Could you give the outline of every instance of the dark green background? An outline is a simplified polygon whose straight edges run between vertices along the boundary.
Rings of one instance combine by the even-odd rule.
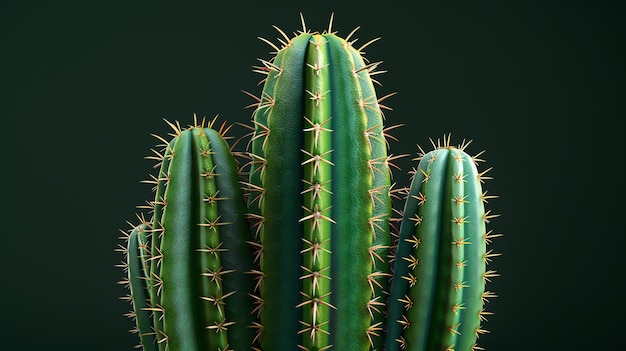
[[[1,272],[2,308],[0,327],[2,349],[131,350],[137,339],[126,332],[132,325],[121,315],[130,307],[116,298],[126,292],[116,284],[122,273],[113,266],[122,258],[116,251],[118,231],[150,194],[149,186],[138,184],[152,171],[151,162],[143,159],[155,142],[150,133],[165,134],[167,129],[162,117],[191,124],[193,113],[230,121],[247,121],[252,111],[242,108],[253,101],[239,90],[258,92],[258,76],[250,71],[257,58],[269,58],[270,48],[255,38],[276,39],[273,23],[290,33],[300,28],[299,12],[303,12],[310,28],[325,30],[331,12],[335,13],[334,29],[344,36],[360,24],[358,44],[379,36],[383,39],[365,50],[372,61],[383,60],[380,94],[399,92],[386,103],[395,109],[387,114],[388,124],[405,123],[397,135],[402,141],[391,145],[393,154],[416,153],[415,143],[428,146],[428,139],[452,132],[454,140],[475,139],[469,151],[487,150],[485,157],[494,169],[487,189],[502,197],[491,202],[492,210],[503,215],[491,227],[506,234],[493,245],[503,255],[492,264],[502,275],[489,286],[501,296],[488,306],[495,313],[486,326],[493,332],[480,339],[486,350],[579,350],[616,348],[626,325],[623,316],[624,215],[624,153],[620,119],[625,116],[624,12],[618,1],[411,1],[411,6],[385,1],[363,1],[338,5],[320,0],[306,3],[206,1],[175,5],[152,1],[0,2],[0,113],[3,137],[1,176],[2,183]],[[407,185],[407,175],[395,173],[399,185]],[[408,159],[400,163],[407,171],[412,165]]]

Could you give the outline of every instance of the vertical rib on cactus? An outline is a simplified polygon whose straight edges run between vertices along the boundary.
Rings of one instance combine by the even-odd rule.
[[[467,351],[477,349],[476,340],[479,334],[484,332],[479,323],[484,315],[483,304],[486,297],[494,295],[485,291],[485,280],[494,273],[485,269],[489,255],[486,250],[487,233],[485,224],[491,216],[484,209],[485,193],[481,191],[482,173],[478,172],[473,158],[464,152],[465,144],[458,148],[452,147],[447,139],[437,149],[423,155],[414,176],[405,206],[394,269],[395,278],[392,284],[386,345],[388,351],[403,350],[417,351],[434,350],[446,350]]]
[[[129,275],[147,284],[140,292],[131,281],[133,303],[143,312],[137,322],[144,350],[206,350],[249,349],[255,334],[248,327],[254,322],[251,315],[253,282],[246,273],[252,269],[252,258],[247,242],[250,238],[245,214],[246,208],[238,182],[237,166],[226,143],[218,131],[205,126],[203,122],[184,130],[178,125],[170,124],[174,130],[173,139],[169,142],[160,138],[166,145],[164,152],[155,152],[160,165],[159,176],[148,182],[155,183],[156,199],[151,205],[153,216],[150,222],[139,227],[130,234],[129,251],[135,252],[140,248],[139,260],[129,255]],[[153,313],[153,318],[143,318],[146,313]],[[141,278],[137,277],[139,267],[142,271]],[[140,234],[150,232],[149,238]],[[156,341],[149,343],[149,335]],[[145,328],[150,321],[150,332]]]
[[[255,271],[258,281],[261,326],[257,327],[262,348],[266,350],[294,349],[313,350],[326,350],[332,347],[339,350],[367,350],[382,347],[382,328],[388,264],[387,251],[390,245],[388,222],[391,212],[389,196],[390,179],[382,116],[370,76],[370,69],[349,42],[334,35],[329,28],[328,33],[318,34],[305,31],[293,38],[285,37],[284,45],[272,61],[264,61],[261,70],[267,76],[254,118],[255,133],[252,139],[251,155],[249,217],[258,221],[255,225],[260,248],[259,270]]]

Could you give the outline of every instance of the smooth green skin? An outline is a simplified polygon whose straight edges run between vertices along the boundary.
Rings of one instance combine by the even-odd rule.
[[[374,280],[386,287],[386,277],[372,278],[371,274],[387,268],[387,250],[390,240],[387,221],[391,213],[389,194],[389,171],[385,163],[372,161],[375,157],[386,160],[386,147],[382,134],[382,117],[366,69],[355,75],[353,71],[364,66],[361,56],[343,40],[331,34],[318,35],[302,34],[290,40],[289,45],[278,53],[272,63],[281,70],[271,69],[264,87],[262,100],[255,114],[256,133],[252,144],[253,164],[250,177],[253,191],[249,205],[251,213],[262,220],[256,228],[262,248],[260,267],[263,273],[260,295],[264,302],[260,317],[264,328],[260,338],[262,348],[268,350],[296,350],[298,345],[311,350],[325,349],[330,345],[339,350],[370,350],[370,337],[375,346],[382,345],[381,333],[367,335],[368,328],[382,320],[383,308],[371,315],[367,306],[371,299],[385,300]],[[375,266],[370,252],[374,243],[384,247],[376,251],[384,260]],[[379,128],[376,138],[366,136],[366,130],[373,127]],[[311,187],[315,182],[323,186],[316,196]],[[324,275],[317,278],[317,284],[313,284],[312,271]],[[369,195],[375,184],[383,190]],[[317,325],[319,330],[312,334],[310,325]],[[371,224],[374,214],[378,216],[375,226]]]
[[[225,142],[217,132],[209,128],[192,127],[179,133],[168,145],[159,174],[152,224],[151,245],[142,264],[150,270],[149,303],[148,309],[155,312],[151,327],[158,337],[158,350],[224,350],[231,348],[242,350],[249,349],[255,334],[249,327],[254,322],[250,312],[253,308],[252,298],[253,282],[248,273],[252,268],[252,256],[247,241],[251,240],[245,215],[246,207],[238,181],[237,166]],[[156,345],[144,343],[144,350],[153,350]],[[134,299],[141,298],[133,294]]]
[[[453,148],[440,148],[425,155],[418,166],[418,171],[412,182],[401,227],[394,272],[396,276],[391,287],[391,294],[386,345],[389,351],[402,350],[402,345],[396,340],[403,338],[409,351],[428,351],[452,349],[459,351],[471,350],[476,341],[476,331],[480,325],[480,312],[483,307],[483,301],[486,245],[484,240],[485,228],[481,185],[473,159],[463,151]],[[409,267],[414,258],[419,259],[416,267]],[[406,320],[411,324],[407,327],[398,320]],[[407,297],[412,303],[411,308],[406,308]],[[418,280],[412,285],[411,280],[414,276]],[[421,223],[416,221],[416,215],[421,218]]]

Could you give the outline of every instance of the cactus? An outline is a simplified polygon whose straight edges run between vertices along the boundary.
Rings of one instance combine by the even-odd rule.
[[[174,130],[172,141],[160,138],[164,143],[164,151],[153,151],[160,166],[159,175],[147,181],[155,186],[155,200],[148,205],[153,217],[149,221],[140,215],[140,224],[132,229],[127,239],[125,267],[129,277],[123,282],[130,286],[133,311],[130,315],[136,319],[137,331],[144,350],[208,350],[249,349],[254,335],[249,326],[253,323],[251,312],[253,301],[249,295],[252,291],[253,281],[245,272],[252,270],[251,249],[246,241],[251,239],[245,214],[246,210],[244,198],[238,183],[239,179],[237,166],[223,137],[224,127],[217,131],[212,128],[212,122],[206,126],[204,120],[184,130],[177,124],[168,123]]]
[[[388,156],[381,108],[371,78],[378,63],[366,64],[359,49],[352,48],[350,37],[343,39],[333,34],[332,28],[321,34],[308,32],[303,24],[303,32],[291,38],[283,33],[282,47],[273,46],[277,53],[273,60],[263,61],[257,70],[266,75],[262,94],[255,105],[250,174],[248,184],[250,217],[255,220],[259,268],[256,272],[260,321],[263,328],[258,329],[261,347],[266,350],[326,350],[331,347],[338,350],[357,350],[382,349],[385,302],[389,272],[388,252],[392,243],[388,222],[392,213],[390,194],[390,163],[395,157]]]
[[[480,321],[489,313],[484,310],[484,302],[495,295],[485,289],[485,282],[497,274],[493,271],[486,271],[486,263],[497,254],[486,250],[487,241],[498,235],[486,231],[486,224],[494,216],[489,211],[485,212],[484,203],[494,197],[482,191],[481,183],[488,178],[486,174],[489,170],[479,173],[475,164],[481,160],[478,155],[471,158],[464,150],[468,143],[453,148],[449,136],[431,152],[421,153],[420,162],[414,175],[405,205],[394,267],[395,278],[391,287],[387,341],[387,351],[405,350],[414,351],[439,350],[477,350],[476,340],[479,334],[486,332],[480,325]]]
[[[290,37],[276,27],[282,37],[278,46],[262,38],[276,53],[253,70],[264,75],[262,94],[256,98],[247,152],[235,154],[246,157],[245,180],[239,182],[234,154],[222,136],[228,128],[212,129],[215,121],[196,123],[184,130],[178,124],[168,123],[175,130],[170,141],[162,138],[164,151],[153,151],[161,171],[147,183],[154,184],[155,199],[146,206],[152,217],[147,221],[143,213],[125,237],[127,279],[121,281],[130,288],[131,312],[144,351],[194,351],[294,350],[391,351],[477,350],[476,337],[485,331],[480,322],[488,315],[483,304],[496,294],[485,290],[486,281],[497,275],[485,266],[496,255],[485,247],[496,234],[486,231],[486,224],[493,216],[483,205],[493,197],[482,191],[482,182],[490,177],[476,169],[480,154],[472,157],[465,152],[468,142],[453,148],[449,136],[433,144],[435,151],[421,152],[410,188],[392,189],[391,171],[397,158],[388,152],[389,131],[397,126],[385,127],[382,101],[393,94],[378,98],[374,86],[379,62],[368,63],[362,52],[374,39],[355,49],[354,31],[342,39],[332,31],[332,18],[328,29],[321,33],[308,31],[303,19],[301,32]],[[392,208],[397,192],[407,193],[403,212]],[[393,213],[401,213],[403,218],[392,218]],[[401,221],[398,232],[393,221]]]

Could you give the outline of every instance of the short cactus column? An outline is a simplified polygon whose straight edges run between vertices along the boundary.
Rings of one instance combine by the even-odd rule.
[[[125,282],[130,286],[134,310],[131,314],[135,319],[143,350],[245,350],[250,348],[254,335],[250,327],[253,323],[252,278],[247,273],[253,269],[251,251],[248,242],[251,238],[246,218],[246,207],[239,184],[237,166],[228,146],[219,132],[202,122],[186,129],[171,123],[174,132],[171,141],[163,140],[163,151],[153,151],[160,166],[159,174],[147,182],[155,184],[156,197],[148,205],[152,218],[141,223],[130,232],[126,249],[128,278]]]
[[[399,350],[417,351],[438,350],[451,350],[462,351],[477,350],[476,339],[484,331],[480,324],[485,315],[484,302],[495,294],[484,289],[486,281],[497,274],[493,271],[486,270],[486,264],[495,254],[485,248],[490,239],[496,235],[486,230],[486,224],[493,215],[485,211],[484,204],[490,197],[482,189],[481,183],[488,178],[485,174],[490,170],[479,173],[475,163],[480,159],[468,155],[464,150],[467,144],[457,147],[451,146],[449,136],[432,151],[423,153],[408,192],[397,249],[389,309],[388,331],[386,349],[390,351]]]

